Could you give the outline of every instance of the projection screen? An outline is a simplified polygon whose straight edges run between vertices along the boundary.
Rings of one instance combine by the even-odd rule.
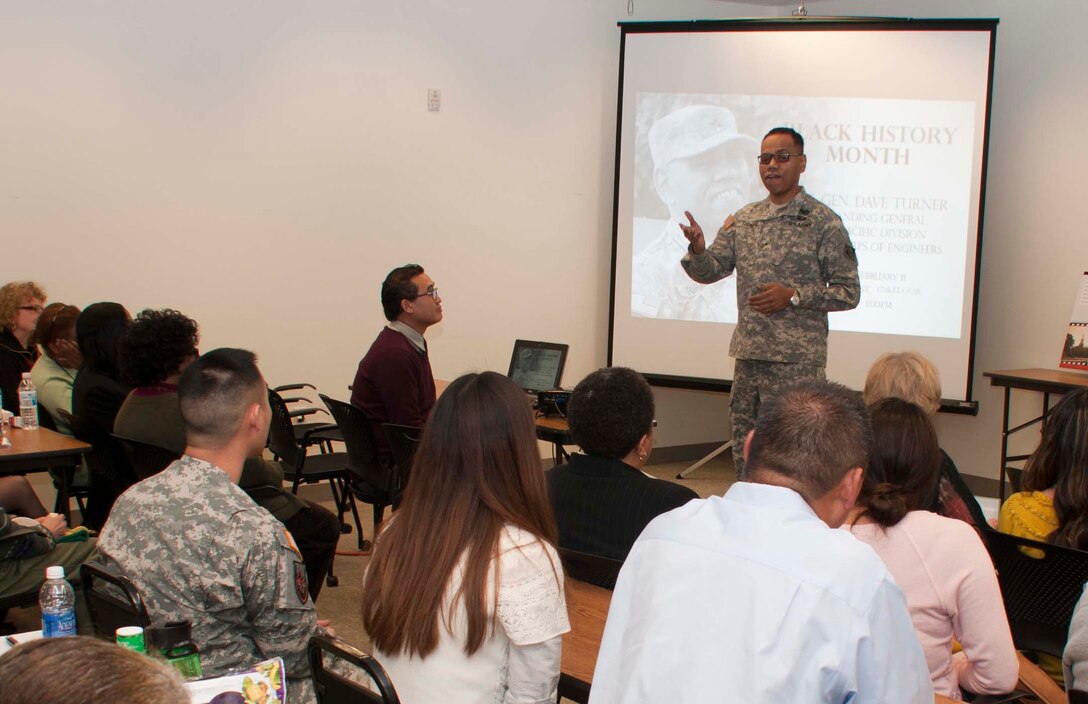
[[[862,288],[861,303],[854,311],[830,313],[828,378],[860,389],[869,365],[885,351],[917,350],[936,362],[950,410],[971,408],[971,375],[996,20],[789,20],[622,23],[609,350],[609,364],[635,367],[657,385],[727,390],[734,366],[727,349],[738,316],[734,277],[705,286],[689,280],[679,265],[687,244],[676,222],[687,209],[701,222],[709,242],[724,219],[744,204],[765,198],[756,160],[762,135],[775,126],[792,126],[804,136],[807,167],[800,184],[841,216],[857,251]]]

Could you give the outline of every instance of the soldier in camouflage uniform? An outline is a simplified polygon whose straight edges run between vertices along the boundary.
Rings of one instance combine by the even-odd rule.
[[[178,393],[189,442],[184,456],[162,472],[131,487],[117,501],[100,536],[99,549],[107,563],[115,563],[137,587],[153,621],[190,619],[205,675],[218,675],[274,657],[282,657],[288,678],[288,702],[315,702],[306,652],[308,638],[321,630],[309,595],[304,562],[288,530],[237,486],[245,458],[263,449],[271,415],[264,383],[251,352],[222,349],[207,353],[191,364],[180,379]]]
[[[739,318],[728,353],[736,359],[731,398],[731,419],[733,427],[733,455],[739,478],[744,478],[743,450],[745,439],[754,425],[760,404],[784,386],[805,379],[823,379],[827,353],[828,312],[855,309],[861,297],[856,254],[841,220],[831,209],[805,192],[798,180],[806,165],[803,138],[790,128],[773,128],[762,142],[759,173],[769,193],[768,198],[746,206],[726,220],[712,244],[706,246],[702,230],[689,214],[689,225],[680,227],[691,244],[681,263],[688,275],[699,283],[713,283],[736,271]]]

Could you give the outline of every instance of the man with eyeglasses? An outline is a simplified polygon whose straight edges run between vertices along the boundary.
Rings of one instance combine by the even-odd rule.
[[[420,427],[424,425],[436,398],[436,390],[428,355],[424,334],[428,328],[442,320],[442,303],[434,282],[418,264],[408,264],[390,271],[382,284],[381,299],[384,314],[389,323],[379,334],[360,363],[352,387],[351,404],[362,410],[372,423],[382,461],[391,467],[393,458],[381,427],[384,422]]]
[[[790,127],[776,127],[765,135],[758,158],[760,176],[769,197],[744,207],[725,220],[712,243],[707,245],[702,228],[690,213],[685,213],[689,223],[679,225],[690,245],[681,262],[690,279],[703,284],[715,283],[736,271],[738,319],[728,353],[736,359],[731,395],[732,449],[738,478],[744,478],[743,442],[754,425],[761,404],[793,382],[809,379],[824,380],[827,351],[828,312],[855,309],[861,297],[856,253],[841,219],[828,207],[805,192],[798,180],[807,167],[803,137]]]

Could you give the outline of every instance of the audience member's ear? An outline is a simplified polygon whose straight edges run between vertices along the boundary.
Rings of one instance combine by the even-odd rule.
[[[824,495],[810,502],[810,505],[819,518],[832,528],[838,528],[843,524],[853,508],[862,485],[863,470],[860,466],[846,472],[837,484]]]
[[[751,430],[746,437],[744,442],[743,451],[743,459],[747,462],[749,458],[750,447],[755,431]]]

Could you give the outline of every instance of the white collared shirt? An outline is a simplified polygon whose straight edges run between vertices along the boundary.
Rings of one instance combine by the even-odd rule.
[[[388,322],[389,328],[404,335],[415,348],[421,352],[427,352],[424,336],[406,324],[398,320]]]
[[[847,532],[830,529],[795,491],[780,487],[738,481],[724,496],[693,501],[654,520],[638,539],[622,569],[611,604],[591,690],[590,704],[679,702],[697,704],[704,702],[777,702],[793,704],[808,702],[933,702],[933,691],[926,662],[913,630],[904,597],[876,553]]]

